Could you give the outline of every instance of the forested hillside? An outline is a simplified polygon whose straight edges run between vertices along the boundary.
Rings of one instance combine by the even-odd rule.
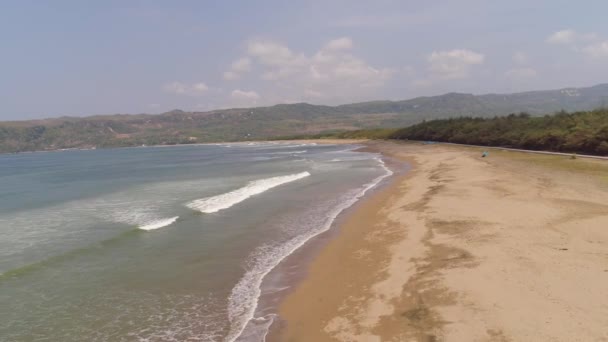
[[[318,133],[379,128],[398,128],[433,119],[467,116],[476,117],[491,117],[524,111],[534,115],[542,115],[560,110],[590,110],[608,104],[608,84],[585,88],[573,88],[512,94],[499,94],[479,95],[451,93],[439,96],[421,97],[403,101],[377,101],[334,106],[314,105],[305,103],[283,104],[267,107],[226,109],[207,112],[186,112],[177,110],[157,115],[144,114],[134,115],[112,115],[85,117],[66,117],[40,120],[5,122],[0,122],[0,152],[12,152],[69,148],[94,148],[146,145],[269,139],[274,137],[301,134],[313,135]]]
[[[513,114],[505,117],[487,118],[475,118],[467,117],[428,121],[398,130],[389,136],[389,138],[458,143],[466,144],[520,148],[524,149],[608,155],[608,109],[570,113],[562,112],[541,117],[532,117],[528,114]]]

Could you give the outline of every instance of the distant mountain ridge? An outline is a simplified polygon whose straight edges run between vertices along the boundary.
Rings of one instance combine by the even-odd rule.
[[[408,126],[425,120],[465,116],[486,117],[500,116],[512,113],[526,112],[532,115],[543,115],[562,110],[571,111],[590,110],[608,105],[608,84],[600,84],[593,87],[523,92],[510,94],[491,94],[479,95],[456,93],[398,101],[375,101],[332,106],[303,103],[283,104],[267,107],[239,108],[201,112],[188,112],[176,110],[157,115],[145,114],[134,114],[102,115],[87,117],[68,117],[23,121],[0,122],[0,152],[11,152],[73,148],[109,147],[249,140],[299,134],[312,134],[327,131],[349,130],[380,127],[393,128]]]

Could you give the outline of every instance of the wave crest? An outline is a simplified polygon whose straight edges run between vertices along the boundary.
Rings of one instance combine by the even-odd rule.
[[[146,223],[139,226],[138,228],[144,230],[153,230],[161,228],[170,225],[176,221],[179,217],[180,216],[176,216],[174,217],[161,219],[150,221]]]
[[[191,202],[186,205],[190,208],[205,213],[214,213],[231,207],[253,196],[264,192],[278,186],[310,176],[310,172],[303,172],[284,176],[280,176],[257,180],[250,182],[245,186],[236,190],[230,192],[215,196],[199,199]]]

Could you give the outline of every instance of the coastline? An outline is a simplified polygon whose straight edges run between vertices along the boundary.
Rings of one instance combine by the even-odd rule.
[[[307,234],[302,235],[290,241],[290,252],[281,258],[260,277],[261,281],[258,287],[259,293],[248,319],[240,329],[231,331],[225,341],[248,340],[264,340],[277,323],[276,322],[278,304],[285,294],[289,292],[303,275],[301,268],[307,266],[303,259],[310,260],[315,253],[310,250],[316,251],[328,238],[335,235],[334,229],[343,216],[376,191],[387,183],[395,173],[394,160],[387,160],[380,155],[375,158],[386,172],[364,184],[343,195],[342,202],[332,209],[322,225]],[[353,151],[364,149],[361,145],[362,140],[323,140],[318,145],[326,144],[337,145],[356,145]],[[298,144],[309,144],[315,141],[303,140],[293,141]],[[238,285],[244,285],[240,281]],[[246,286],[254,285],[250,283]]]
[[[608,250],[608,212],[608,188],[605,177],[608,173],[608,162],[569,160],[563,157],[526,155],[518,152],[492,152],[488,159],[480,159],[480,148],[371,141],[366,143],[367,149],[411,164],[414,168],[406,174],[395,176],[390,185],[370,194],[340,220],[333,236],[315,251],[305,273],[279,303],[280,326],[272,327],[268,341],[412,341],[537,340],[541,341],[608,340],[608,301],[603,291],[608,285],[608,268],[605,263]]]
[[[395,184],[398,179],[408,173],[410,169],[409,163],[382,154],[377,150],[364,145],[352,151],[367,153],[379,154],[379,158],[385,166],[391,173],[370,188],[357,200],[351,205],[341,211],[331,223],[328,229],[310,239],[303,245],[284,259],[266,276],[262,285],[262,290],[255,316],[260,317],[274,316],[265,337],[265,341],[273,341],[280,340],[280,333],[286,326],[286,322],[277,312],[281,304],[306,277],[308,273],[307,269],[321,251],[325,249],[327,245],[341,234],[341,228],[345,220],[356,212],[369,201],[377,196],[385,190]],[[341,140],[323,140],[318,144],[343,144],[347,145],[356,144],[360,145],[365,141],[357,140],[349,140],[345,142]],[[307,140],[303,140],[298,143],[311,143]]]

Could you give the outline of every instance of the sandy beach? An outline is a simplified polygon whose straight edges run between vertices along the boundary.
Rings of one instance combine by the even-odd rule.
[[[370,195],[341,221],[340,230],[313,259],[304,278],[282,302],[280,312],[284,328],[272,335],[283,341],[608,341],[608,162],[512,152],[491,151],[488,158],[481,158],[481,149],[441,145],[424,145],[411,143],[367,142],[367,148],[410,164],[411,171],[395,177],[390,185]]]

